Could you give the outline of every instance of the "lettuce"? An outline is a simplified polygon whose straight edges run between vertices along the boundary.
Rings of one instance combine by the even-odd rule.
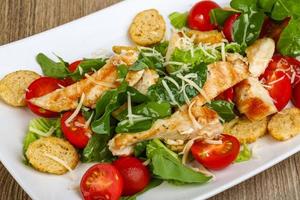
[[[247,146],[247,144],[243,144],[243,147],[235,161],[237,163],[247,161],[251,159],[252,157],[252,150],[248,148],[250,147]]]

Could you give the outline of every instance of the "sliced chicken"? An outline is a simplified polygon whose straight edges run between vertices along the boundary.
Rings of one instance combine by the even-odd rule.
[[[277,110],[273,102],[273,101],[268,92],[259,81],[257,78],[250,77],[236,85],[235,88],[236,99],[235,100],[237,107],[241,113],[245,114],[250,120],[260,120],[276,112],[277,112]]]
[[[220,43],[222,42],[224,38],[221,32],[217,31],[218,30],[206,31],[202,31],[192,30],[188,30],[186,33],[188,37],[194,38],[194,43],[197,44],[202,43],[206,43],[213,44]]]
[[[154,70],[150,69],[145,69],[143,75],[139,81],[134,85],[135,90],[136,89],[143,94],[147,94],[148,88],[152,85],[153,85],[158,81],[159,77],[158,73]]]
[[[183,106],[180,110],[176,112],[169,118],[157,120],[154,124],[151,129],[143,132],[118,134],[110,141],[109,146],[110,149],[114,155],[128,155],[132,152],[132,148],[135,143],[156,138],[167,140],[170,140],[181,143],[192,138],[201,136],[206,137],[212,137],[217,134],[222,132],[222,126],[219,121],[219,118],[216,112],[204,106],[205,103],[215,98],[222,92],[248,77],[248,68],[244,61],[237,59],[230,62],[217,62],[208,66],[208,70],[209,72],[207,80],[203,87],[201,94],[194,98],[188,109],[188,106]]]
[[[174,113],[170,118],[157,120],[149,130],[137,133],[129,133],[119,134],[114,137],[109,143],[109,148],[114,155],[129,155],[132,153],[134,145],[139,142],[156,138],[162,139],[168,141],[168,142],[173,141],[174,143],[179,142],[183,144],[186,141],[196,137],[203,138],[212,137],[219,134],[223,132],[223,127],[219,120],[218,114],[214,111],[206,107],[194,109],[192,111],[197,122],[197,123],[201,124],[201,129],[194,126],[193,122],[190,118],[188,106],[183,106],[180,110]]]
[[[249,63],[249,70],[251,74],[251,76],[255,77],[259,77],[265,70],[267,67],[270,60],[271,60],[275,50],[275,43],[273,39],[269,38],[264,38],[256,40],[251,46],[249,46],[246,50],[246,52]]]
[[[30,99],[31,103],[40,107],[51,111],[58,112],[74,109],[77,107],[79,99],[83,93],[86,94],[82,105],[89,107],[94,107],[98,99],[105,91],[110,89],[115,88],[119,85],[118,78],[117,69],[117,65],[122,64],[131,65],[135,62],[137,58],[137,54],[133,52],[125,54],[113,56],[103,67],[93,74],[85,79],[83,79],[69,86],[64,88],[58,89],[46,95],[36,98]],[[142,78],[139,75],[138,78],[128,78],[136,83]],[[138,70],[137,74],[141,74]],[[128,84],[135,85],[130,83]],[[135,76],[134,74],[131,76]]]

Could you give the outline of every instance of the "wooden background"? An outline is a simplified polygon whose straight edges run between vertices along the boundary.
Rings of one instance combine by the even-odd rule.
[[[0,0],[0,45],[2,45],[44,31],[86,15],[118,2],[118,0]],[[223,199],[230,200],[267,199],[274,200],[280,199],[295,200],[300,199],[300,153],[297,154],[256,176],[226,191],[215,196],[210,200],[218,200]],[[0,162],[0,200],[29,200],[30,198],[14,180]]]

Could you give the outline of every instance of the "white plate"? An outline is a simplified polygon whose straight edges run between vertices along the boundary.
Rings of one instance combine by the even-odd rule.
[[[110,50],[112,45],[128,43],[127,36],[127,29],[134,15],[139,11],[150,8],[156,8],[164,15],[166,20],[168,14],[174,11],[184,11],[189,9],[197,0],[154,0],[150,1],[144,0],[128,0],[75,21],[34,36],[0,47],[0,65],[1,69],[0,76],[1,77],[10,72],[20,69],[29,69],[40,72],[40,69],[35,60],[36,53],[43,52],[50,56],[54,52],[69,61],[75,60],[89,55],[99,49],[106,49]],[[22,140],[27,130],[27,126],[30,119],[34,117],[27,109],[15,109],[0,102],[0,120],[2,123],[0,127],[0,158],[2,162],[17,181],[33,199],[48,200],[52,199],[67,200],[73,200],[80,199],[80,194],[78,188],[79,181],[81,176],[90,165],[81,165],[76,168],[77,179],[73,182],[70,178],[71,175],[57,176],[40,173],[22,164]],[[300,150],[300,136],[285,142],[278,142],[269,137],[266,137],[257,142],[254,158],[248,162],[232,165],[226,169],[215,173],[216,175],[216,180],[207,184],[195,186],[184,186],[178,187],[166,184],[152,190],[140,197],[140,199],[165,199],[163,200],[202,199],[207,198],[214,195],[247,179],[279,162]],[[226,0],[219,0],[220,5],[225,5]]]

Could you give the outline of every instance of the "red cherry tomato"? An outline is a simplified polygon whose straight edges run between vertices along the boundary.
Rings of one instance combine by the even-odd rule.
[[[123,185],[123,181],[120,173],[113,165],[105,163],[100,163],[102,164],[97,164],[88,169],[83,176],[81,180],[80,186],[81,192],[85,200],[119,200],[121,196]]]
[[[233,101],[235,95],[233,87],[232,87],[228,89],[219,95],[216,99],[219,100],[223,100],[231,102]]]
[[[188,24],[189,28],[198,30],[203,31],[209,31],[214,29],[218,27],[210,22],[210,11],[215,8],[220,8],[220,6],[216,3],[212,1],[206,0],[205,1],[201,1],[195,4],[190,11],[188,17]]]
[[[147,186],[150,180],[150,175],[149,171],[143,164],[140,160],[134,157],[120,157],[120,158],[116,160],[113,164],[120,172],[123,178],[125,184],[124,185],[122,194],[125,196],[129,196],[141,191]]]
[[[293,87],[292,94],[292,101],[295,107],[300,108],[300,82],[298,83]]]
[[[194,158],[200,163],[204,166],[210,169],[217,170],[223,169],[229,165],[235,160],[239,153],[240,148],[240,144],[238,140],[234,137],[230,135],[222,134],[221,136],[222,144],[209,144],[203,141],[199,141],[195,142],[191,148],[191,151]]]
[[[232,42],[233,40],[233,25],[236,20],[237,20],[240,15],[240,13],[235,13],[237,14],[232,14],[232,15],[228,17],[224,23],[223,31],[224,35],[229,42]]]
[[[64,113],[61,119],[61,127],[64,134],[64,135],[69,142],[76,147],[81,149],[85,147],[87,144],[89,140],[89,138],[86,134],[90,132],[89,128],[84,127],[84,126],[86,122],[85,118],[80,114],[78,114],[68,125],[66,122],[67,119],[71,116],[73,112],[69,111],[69,112]]]
[[[42,77],[32,82],[27,89],[26,95],[25,95],[27,103],[28,108],[34,113],[40,116],[45,117],[54,117],[58,116],[59,113],[53,112],[39,107],[35,105],[30,102],[30,99],[43,96],[57,89],[61,88],[61,86],[65,86],[65,83],[60,80],[54,78],[48,77]]]
[[[281,33],[286,26],[288,25],[290,18],[286,18],[286,19],[280,22],[275,21],[271,19],[268,17],[267,16],[262,27],[261,33],[260,34],[260,38],[267,37],[273,38],[276,43],[277,43],[278,39],[279,40]]]
[[[81,61],[82,60],[78,60],[70,64],[68,68],[70,72],[72,72],[76,71],[77,68]]]
[[[286,59],[290,66],[291,72],[291,78],[293,79],[292,82],[293,87],[299,83],[300,81],[300,61],[292,57],[286,57]]]

